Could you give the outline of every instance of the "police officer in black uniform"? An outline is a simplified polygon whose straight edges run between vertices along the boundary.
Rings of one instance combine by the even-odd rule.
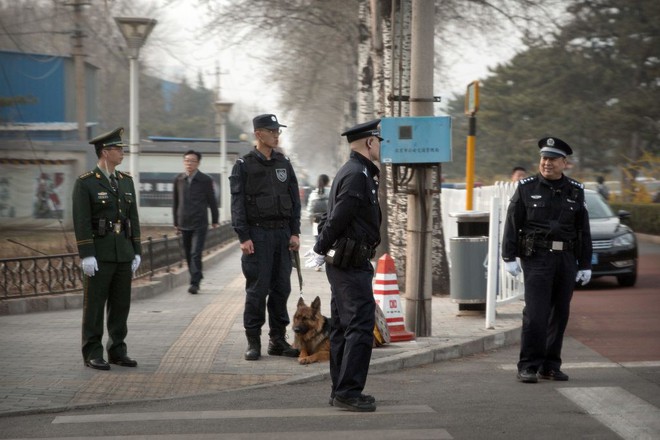
[[[516,258],[520,259],[524,276],[525,303],[517,379],[525,383],[536,383],[539,379],[566,381],[569,377],[559,369],[562,363],[561,352],[564,332],[569,318],[570,305],[575,283],[587,284],[591,277],[591,265],[592,247],[588,213],[586,208],[583,185],[563,174],[567,164],[567,156],[572,154],[572,149],[567,143],[556,137],[547,137],[538,141],[541,157],[539,167],[539,174],[520,180],[509,206],[504,231],[502,256],[507,271],[515,277],[522,271]]]
[[[244,315],[244,326],[248,343],[245,360],[258,360],[261,355],[261,328],[265,322],[265,313],[268,308],[269,336],[268,355],[297,357],[300,352],[286,342],[286,328],[290,321],[287,309],[287,302],[291,289],[290,279],[292,268],[290,251],[298,251],[300,244],[301,206],[297,179],[289,159],[275,149],[278,145],[282,125],[272,113],[255,116],[253,123],[256,145],[252,151],[239,159],[234,166],[230,177],[232,225],[239,238],[242,255],[242,270],[246,280],[246,297]]]
[[[380,240],[381,213],[378,198],[378,183],[379,169],[373,162],[379,160],[381,139],[378,127],[380,119],[353,126],[341,135],[347,137],[351,150],[350,157],[335,176],[329,196],[328,211],[320,221],[318,241],[314,247],[315,255],[308,260],[306,267],[316,267],[326,260],[326,272],[331,288],[330,374],[332,381],[330,404],[351,411],[370,412],[376,409],[375,399],[371,396],[362,394],[366,382],[371,356],[374,337],[373,333],[375,322],[375,301],[372,288],[374,270],[370,261]]]

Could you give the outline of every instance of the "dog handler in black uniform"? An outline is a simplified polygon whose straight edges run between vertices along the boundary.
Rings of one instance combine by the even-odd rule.
[[[230,178],[232,225],[239,238],[242,255],[242,270],[246,280],[246,296],[244,314],[244,326],[249,346],[245,354],[245,360],[258,360],[261,355],[261,328],[265,322],[265,313],[268,308],[269,333],[270,339],[268,349],[268,355],[298,357],[299,351],[288,344],[285,338],[286,328],[290,321],[287,309],[287,302],[291,289],[292,260],[289,251],[298,251],[300,244],[301,206],[297,179],[289,159],[275,149],[279,143],[280,127],[287,127],[279,123],[275,115],[265,114],[254,117],[253,122],[256,145],[252,151],[239,159],[234,166]]]
[[[380,134],[377,120],[357,125],[341,134],[347,137],[351,149],[350,158],[340,169],[334,178],[329,197],[328,211],[320,221],[318,241],[314,248],[315,255],[308,260],[306,266],[313,267],[322,264],[325,255],[327,277],[331,286],[330,372],[332,383],[330,404],[351,411],[370,412],[376,409],[375,398],[361,393],[365,386],[370,362],[374,337],[375,313],[375,301],[372,288],[374,270],[370,261],[380,240],[381,213],[378,198],[378,183],[379,169],[373,162],[380,159]]]
[[[567,381],[569,377],[560,370],[563,336],[569,317],[570,305],[575,283],[587,284],[591,277],[591,265],[592,247],[589,221],[582,184],[565,176],[563,172],[567,165],[567,156],[573,153],[571,147],[559,138],[550,137],[539,140],[540,155],[539,174],[520,180],[509,206],[504,231],[502,255],[507,271],[515,277],[521,270],[516,258],[520,258],[524,275],[525,303],[517,379],[525,383],[536,383],[538,378],[550,380]]]

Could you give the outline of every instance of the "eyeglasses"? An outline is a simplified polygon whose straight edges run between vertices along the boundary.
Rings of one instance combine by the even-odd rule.
[[[183,162],[186,163],[196,163],[199,161],[196,159],[184,159]]]
[[[272,129],[264,128],[260,130],[266,131],[271,134],[275,136],[279,136],[282,132],[282,130],[280,129]]]

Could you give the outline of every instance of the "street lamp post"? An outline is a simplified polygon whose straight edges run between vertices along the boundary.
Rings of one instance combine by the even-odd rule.
[[[140,49],[155,26],[157,22],[155,19],[131,17],[115,17],[116,22],[127,43],[129,51],[128,55],[130,64],[130,105],[129,109],[130,117],[129,129],[130,133],[129,144],[129,171],[133,178],[135,185],[135,200],[138,205],[140,204],[140,182],[138,169],[139,149],[139,83],[138,60]]]
[[[215,107],[218,118],[220,145],[220,169],[221,173],[220,180],[220,221],[226,221],[230,220],[230,199],[227,156],[226,137],[226,118],[234,103],[221,101],[215,101]]]

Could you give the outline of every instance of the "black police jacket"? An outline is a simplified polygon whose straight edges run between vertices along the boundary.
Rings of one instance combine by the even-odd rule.
[[[344,237],[349,237],[370,246],[375,247],[380,241],[380,226],[382,218],[378,198],[378,183],[379,169],[370,161],[359,153],[351,152],[349,160],[340,168],[334,179],[329,196],[328,211],[324,216],[319,225],[319,234],[317,243],[314,248],[315,253],[325,255],[337,240]]]
[[[584,194],[584,186],[580,183],[563,175],[559,180],[551,181],[544,178],[540,174],[519,181],[519,184],[509,204],[505,226],[502,248],[502,256],[504,261],[512,261],[521,256],[519,242],[520,235],[533,236],[535,240],[572,242],[574,246],[580,246],[576,251],[578,258],[578,270],[591,269],[592,246],[588,213],[586,206]]]
[[[250,226],[262,222],[283,221],[287,223],[293,235],[300,235],[300,224],[301,206],[298,182],[292,166],[288,158],[279,152],[273,151],[269,161],[260,153],[256,149],[238,159],[234,166],[230,178],[232,226],[239,237],[240,243],[250,239],[249,230]]]

